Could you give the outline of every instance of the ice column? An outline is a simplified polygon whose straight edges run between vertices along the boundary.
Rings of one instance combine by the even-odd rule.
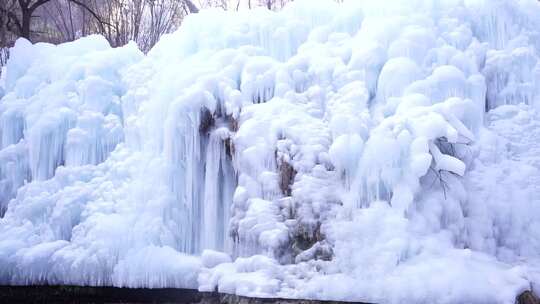
[[[227,153],[224,141],[228,139],[229,133],[228,129],[224,128],[220,128],[215,130],[210,134],[206,157],[205,172],[205,191],[203,208],[202,235],[202,247],[206,249],[214,249],[224,251],[228,251],[230,244],[228,234],[228,226],[233,195],[236,185],[235,173],[231,161],[231,156]]]

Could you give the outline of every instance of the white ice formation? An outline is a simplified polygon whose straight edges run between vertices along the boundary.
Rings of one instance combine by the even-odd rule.
[[[330,299],[390,303],[511,303],[521,291],[540,288],[540,45],[540,4],[534,0],[403,0],[330,2],[332,1],[296,1],[277,14],[263,9],[233,13],[210,9],[187,17],[179,31],[166,36],[145,56],[132,44],[113,50],[102,37],[93,36],[57,46],[18,40],[1,80],[0,129],[0,284],[66,284],[195,288],[254,296]]]

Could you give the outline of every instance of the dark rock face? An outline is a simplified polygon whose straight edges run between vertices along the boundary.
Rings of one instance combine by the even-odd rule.
[[[200,113],[200,119],[199,132],[203,135],[204,135],[208,134],[214,125],[215,123],[215,119],[212,114],[207,108],[203,108]]]
[[[204,297],[209,296],[196,290],[184,289],[154,289],[132,288],[98,287],[62,286],[0,286],[0,302],[3,303],[164,303],[199,303]]]
[[[522,293],[517,297],[516,302],[518,304],[540,304],[540,301],[536,295],[531,291],[526,291]]]
[[[291,188],[292,185],[297,172],[296,171],[289,163],[283,160],[279,160],[279,167],[278,169],[280,173],[279,186],[283,194],[287,196],[291,196],[292,189]]]
[[[254,298],[225,294],[214,292],[201,292],[191,289],[166,288],[160,289],[104,287],[62,286],[0,286],[0,303],[167,303],[190,304],[268,304],[272,303],[279,304],[337,304],[346,302],[326,301],[282,299],[260,298]]]
[[[255,298],[212,292],[202,292],[192,289],[164,288],[155,289],[143,288],[94,287],[72,286],[0,286],[0,303],[167,303],[190,304],[336,304],[357,303],[362,304],[362,302],[347,302],[269,298]],[[525,291],[516,298],[516,304],[540,304],[538,297],[532,291]]]
[[[309,300],[283,299],[257,298],[244,297],[240,296],[224,294],[220,294],[218,302],[203,302],[200,304],[265,304],[269,303],[276,304],[330,304],[353,303],[351,302],[327,301]],[[363,304],[358,302],[354,302],[355,303]],[[365,304],[369,303],[364,303]]]

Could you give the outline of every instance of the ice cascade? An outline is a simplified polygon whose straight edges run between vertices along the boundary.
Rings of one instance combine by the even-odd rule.
[[[133,43],[113,49],[102,36],[92,36],[58,45],[17,40],[0,83],[0,284],[63,284],[144,287],[183,287],[253,296],[326,299],[388,303],[512,303],[523,290],[538,291],[540,280],[540,178],[540,149],[536,140],[540,134],[540,3],[534,0],[352,1],[297,0],[276,13],[262,9],[234,12],[211,9],[187,17],[178,31],[164,36],[148,54],[142,54]]]

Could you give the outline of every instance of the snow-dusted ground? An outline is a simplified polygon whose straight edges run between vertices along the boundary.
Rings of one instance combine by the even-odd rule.
[[[67,284],[198,288],[252,296],[298,297],[396,303],[511,303],[521,291],[540,288],[540,119],[540,5],[536,0],[351,1],[338,5],[332,1],[296,1],[278,13],[261,10],[235,13],[210,10],[188,17],[178,32],[166,36],[145,56],[132,44],[112,50],[102,37],[93,36],[57,46],[17,41],[1,82],[0,134],[0,284]]]

